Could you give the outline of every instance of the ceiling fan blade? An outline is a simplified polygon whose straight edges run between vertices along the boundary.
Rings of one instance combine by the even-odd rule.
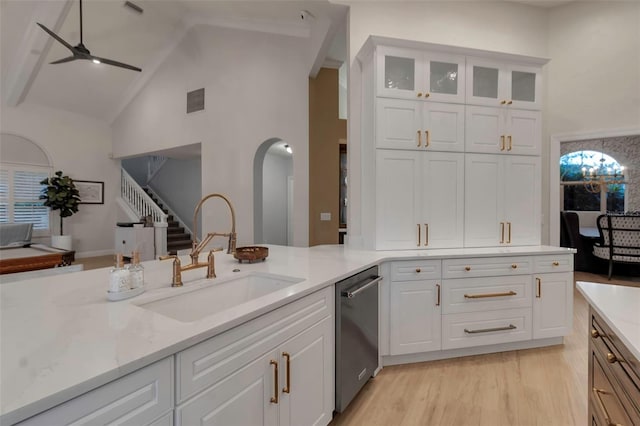
[[[69,56],[49,63],[52,64],[58,64],[72,61],[78,59],[80,59],[75,56]]]
[[[39,23],[36,24],[39,26],[52,37],[60,43],[67,47],[70,51],[75,52],[75,51],[74,47],[69,44],[64,40],[56,34],[47,28],[43,25]]]
[[[94,56],[91,56],[87,59],[96,59],[102,63],[114,66],[128,69],[140,72],[142,71],[140,68],[130,65],[116,61],[104,58],[102,58]]]

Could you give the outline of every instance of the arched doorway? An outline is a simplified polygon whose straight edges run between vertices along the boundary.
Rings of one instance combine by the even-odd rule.
[[[291,147],[284,141],[278,138],[272,138],[262,143],[259,147],[254,158],[254,243],[260,244],[293,245],[293,152]]]

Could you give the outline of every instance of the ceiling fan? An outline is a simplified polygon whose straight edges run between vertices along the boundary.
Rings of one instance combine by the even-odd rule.
[[[51,64],[58,64],[78,60],[90,60],[97,64],[102,63],[114,66],[128,69],[140,72],[142,71],[140,68],[127,64],[113,60],[92,55],[83,43],[83,27],[82,4],[82,0],[79,0],[80,18],[80,42],[77,46],[73,47],[63,39],[40,23],[36,23],[39,26],[52,37],[71,51],[72,56],[64,58],[51,62]]]

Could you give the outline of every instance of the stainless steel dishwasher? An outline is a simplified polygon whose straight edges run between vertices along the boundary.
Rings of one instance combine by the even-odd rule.
[[[382,279],[378,274],[378,267],[375,266],[335,284],[336,298],[336,393],[335,411],[339,412],[343,411],[372,375],[378,366],[378,282]]]

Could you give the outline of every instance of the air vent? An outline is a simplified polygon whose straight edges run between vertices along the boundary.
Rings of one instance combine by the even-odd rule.
[[[202,110],[204,110],[205,100],[205,89],[201,88],[187,93],[187,114],[190,113]]]
[[[134,11],[140,14],[144,13],[143,12],[143,8],[135,4],[130,1],[125,1],[124,4],[124,6],[129,8]]]

